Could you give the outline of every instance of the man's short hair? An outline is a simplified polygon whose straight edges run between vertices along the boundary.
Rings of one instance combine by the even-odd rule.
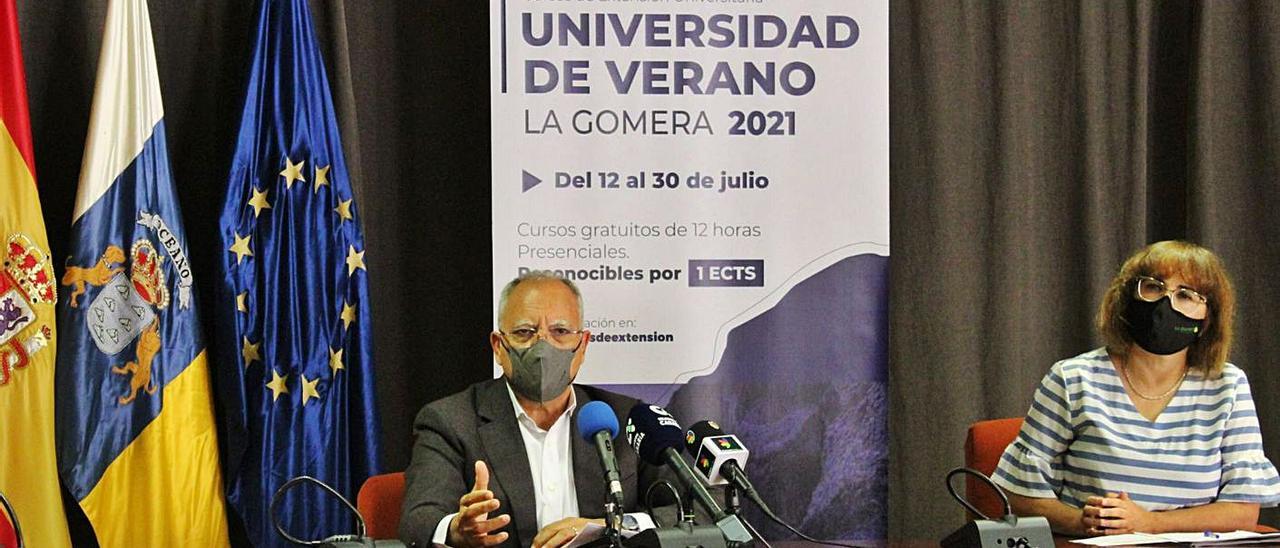
[[[569,288],[577,300],[580,318],[585,321],[583,299],[580,290],[572,280],[550,271],[530,270],[507,283],[501,291],[497,317],[499,321],[506,308],[509,297],[516,287],[522,283],[529,281],[552,280],[559,281]]]

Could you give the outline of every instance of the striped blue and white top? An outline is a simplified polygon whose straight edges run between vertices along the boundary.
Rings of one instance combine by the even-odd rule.
[[[1082,507],[1089,496],[1126,492],[1137,504],[1151,511],[1203,505],[1215,501],[1248,502],[1274,507],[1280,500],[1280,476],[1264,454],[1259,426],[1246,375],[1239,368],[1227,363],[1220,378],[1210,380],[1192,371],[1155,421],[1149,421],[1138,412],[1126,392],[1120,377],[1104,347],[1057,363],[1043,379],[1016,440],[1004,452],[992,479],[1008,492],[1035,498],[1056,498],[1074,507]]]

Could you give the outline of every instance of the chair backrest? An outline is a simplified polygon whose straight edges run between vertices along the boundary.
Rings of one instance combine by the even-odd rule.
[[[366,521],[366,535],[374,539],[394,539],[398,537],[398,526],[400,521],[405,485],[405,479],[403,471],[370,477],[361,488],[357,497],[357,508]]]
[[[989,476],[993,473],[1003,452],[1016,437],[1024,420],[1020,417],[978,421],[969,428],[965,443],[965,465]],[[973,505],[993,519],[997,519],[1005,513],[1000,499],[985,482],[966,475],[965,496]]]
[[[0,508],[0,548],[15,548],[19,545],[16,530],[12,522],[13,517],[3,508]]]

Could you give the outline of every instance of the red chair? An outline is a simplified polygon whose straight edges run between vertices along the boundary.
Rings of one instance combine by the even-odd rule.
[[[981,472],[989,476],[993,473],[1003,452],[1016,437],[1022,425],[1023,418],[1018,417],[980,421],[975,423],[969,428],[965,443],[965,466]],[[998,495],[994,493],[990,487],[976,478],[966,475],[965,496],[974,506],[993,519],[997,519],[1004,514],[1003,505]]]
[[[367,536],[373,539],[398,539],[398,526],[400,521],[405,485],[405,477],[403,472],[371,476],[361,488],[357,497],[357,508],[365,520]]]
[[[9,502],[4,498],[4,494],[0,494],[0,548],[15,548],[18,544],[18,531],[13,524],[14,516],[12,515],[13,509],[9,507]]]

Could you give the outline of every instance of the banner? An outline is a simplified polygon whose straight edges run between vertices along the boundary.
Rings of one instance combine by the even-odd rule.
[[[302,475],[314,477],[352,501],[367,478],[378,472],[378,424],[374,399],[371,316],[362,221],[346,166],[329,84],[306,0],[260,0],[239,132],[220,221],[221,273],[217,296],[217,379],[226,441],[227,501],[244,522],[247,537],[257,548],[295,546],[276,532],[274,519],[295,538],[310,540],[351,533],[357,527],[350,511],[336,498],[312,486],[290,490],[273,510],[272,497],[288,481]]]
[[[54,370],[57,333],[54,320],[57,291],[41,207],[37,193],[25,74],[16,10],[14,0],[0,0],[0,135],[0,197],[0,266],[0,374],[0,466],[0,492],[12,502],[18,522],[24,526],[25,542],[34,546],[57,547],[70,546],[57,475],[54,430]],[[17,545],[16,533],[7,519],[0,515],[0,545]]]
[[[180,209],[167,155],[166,127],[148,11],[145,0],[112,0],[108,6],[86,144],[58,305],[58,323],[61,334],[57,364],[56,428],[59,472],[64,486],[84,510],[100,546],[226,546],[228,537],[209,374],[196,299],[190,292],[192,273]]]
[[[682,422],[715,419],[752,449],[748,471],[766,499],[788,521],[819,538],[873,539],[885,537],[889,214],[888,5],[886,1],[783,0],[695,1],[491,0],[494,294],[514,276],[532,270],[551,270],[576,281],[584,292],[585,322],[593,341],[577,382],[604,386],[668,406]],[[747,514],[769,539],[791,536],[756,513]]]

